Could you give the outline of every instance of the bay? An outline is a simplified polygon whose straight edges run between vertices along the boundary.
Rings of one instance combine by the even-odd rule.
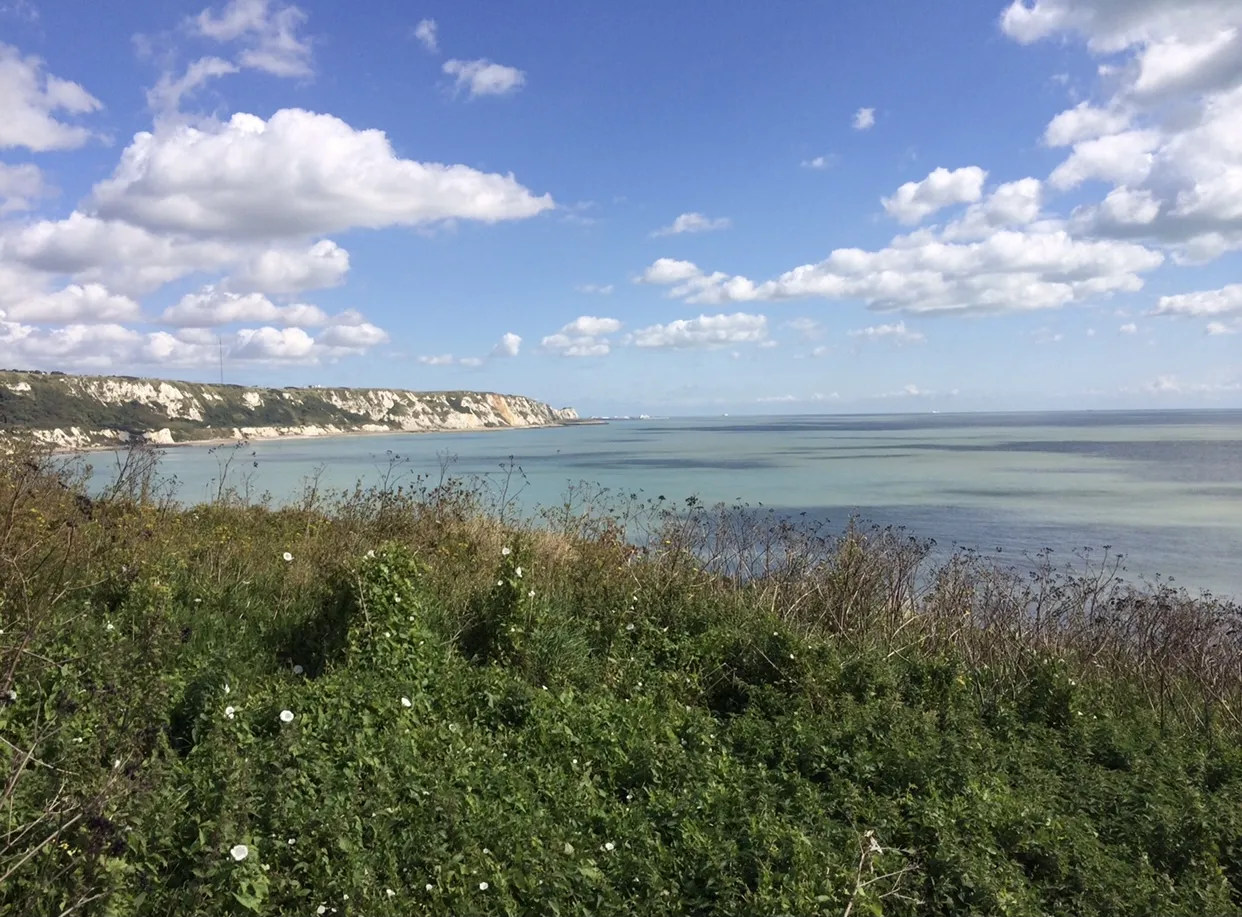
[[[941,552],[958,545],[1015,557],[1051,548],[1054,560],[1073,561],[1077,550],[1107,546],[1125,555],[1128,575],[1143,579],[1161,575],[1190,590],[1242,598],[1242,411],[1121,412],[723,417],[676,418],[482,433],[393,434],[253,442],[241,448],[195,446],[166,449],[161,473],[176,477],[179,498],[188,503],[206,499],[216,490],[225,462],[234,485],[246,478],[253,494],[269,493],[277,503],[296,499],[306,479],[318,471],[322,488],[337,489],[376,483],[394,470],[407,482],[417,475],[484,476],[496,493],[506,490],[527,514],[560,503],[571,487],[587,483],[626,497],[749,504],[845,526],[851,515],[936,540]],[[105,479],[115,459],[106,453],[91,456],[97,479]]]

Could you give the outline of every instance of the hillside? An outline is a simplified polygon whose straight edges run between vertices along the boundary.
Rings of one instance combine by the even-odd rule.
[[[154,380],[123,376],[78,376],[55,373],[0,371],[0,435],[25,434],[63,448],[106,446],[141,439],[164,445],[214,439],[267,439],[279,437],[410,431],[472,430],[556,425],[578,419],[572,408],[558,410],[527,397],[476,392],[419,392],[383,389],[320,388],[269,388]]]

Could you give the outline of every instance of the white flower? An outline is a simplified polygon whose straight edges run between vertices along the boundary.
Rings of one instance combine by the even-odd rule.
[[[412,701],[407,697],[402,696],[401,701],[401,705],[406,708],[412,707]]]
[[[480,891],[485,891],[489,889],[489,884],[485,881],[479,883],[479,887]]]
[[[223,693],[227,696],[230,692],[230,687],[226,682],[223,687]]]
[[[118,769],[121,767],[122,763],[121,759],[117,758],[119,759],[114,759],[113,765],[113,769]]]
[[[107,622],[105,630],[110,632],[116,629],[112,622]]]
[[[304,670],[303,666],[299,664],[295,664],[292,668],[293,674],[298,675],[303,674]]]
[[[321,905],[317,908],[316,913],[318,915],[322,915],[327,912],[327,908],[325,905]]]
[[[522,569],[519,565],[515,570],[515,575],[519,578],[523,577],[522,576]]]
[[[528,597],[530,598],[534,598],[536,593],[534,589],[531,589],[528,593]]]
[[[507,546],[502,548],[502,556],[509,556],[511,553],[511,549]]]
[[[504,584],[503,580],[498,580],[497,582],[497,586],[503,586]]]
[[[286,551],[282,555],[284,562],[292,562],[294,556],[290,552]]]
[[[294,718],[294,715],[292,711],[285,709],[280,714],[280,719],[282,722],[287,724],[292,722]]]
[[[386,888],[386,896],[390,898],[395,897],[395,892],[390,888]]]
[[[632,632],[635,630],[635,626],[633,623],[629,623],[626,628],[627,632]]]
[[[235,861],[240,862],[246,859],[249,854],[249,850],[247,846],[243,844],[238,844],[231,848],[230,854]]]
[[[374,558],[375,556],[375,551],[372,549],[367,551],[366,557],[369,558]]]
[[[287,839],[287,843],[290,847],[291,846],[295,845],[295,838],[289,838]]]
[[[606,842],[604,845],[604,851],[611,852],[615,850],[615,844],[612,842]]]
[[[224,712],[227,719],[233,719],[235,715],[235,708],[232,706],[227,706]]]
[[[425,889],[428,893],[429,892],[433,891],[434,887],[432,883],[428,883],[425,885]]]

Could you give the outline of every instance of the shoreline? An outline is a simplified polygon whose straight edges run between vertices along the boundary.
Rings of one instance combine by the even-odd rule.
[[[212,437],[167,443],[140,441],[157,449],[177,449],[291,440],[316,440],[349,437],[371,437],[457,433],[490,433],[583,426],[607,425],[608,421],[600,419],[583,419],[544,424],[509,425],[480,427],[406,430],[402,429],[378,430],[342,430],[314,434],[306,433],[293,433],[270,436],[238,437]],[[133,440],[82,446],[53,446],[52,454],[79,454],[121,451],[140,442]]]

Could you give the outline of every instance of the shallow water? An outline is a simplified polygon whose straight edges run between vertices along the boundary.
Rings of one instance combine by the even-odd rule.
[[[224,459],[233,455],[233,483],[249,474],[253,490],[283,502],[298,495],[307,476],[322,469],[321,485],[333,489],[379,481],[392,454],[401,457],[400,473],[440,478],[441,455],[452,454],[451,475],[486,474],[494,487],[502,488],[510,458],[522,471],[509,479],[526,511],[559,503],[570,485],[588,481],[627,495],[746,503],[845,524],[852,514],[936,540],[941,547],[959,545],[1014,555],[1049,548],[1068,562],[1076,549],[1108,545],[1126,555],[1129,573],[1143,578],[1161,574],[1192,590],[1242,597],[1242,411],[1177,411],[671,419],[487,433],[404,434],[258,442],[243,449],[188,447],[166,450],[162,470],[178,479],[178,494],[186,501],[205,499],[214,491]],[[106,453],[91,457],[99,477],[105,477],[114,459]]]

